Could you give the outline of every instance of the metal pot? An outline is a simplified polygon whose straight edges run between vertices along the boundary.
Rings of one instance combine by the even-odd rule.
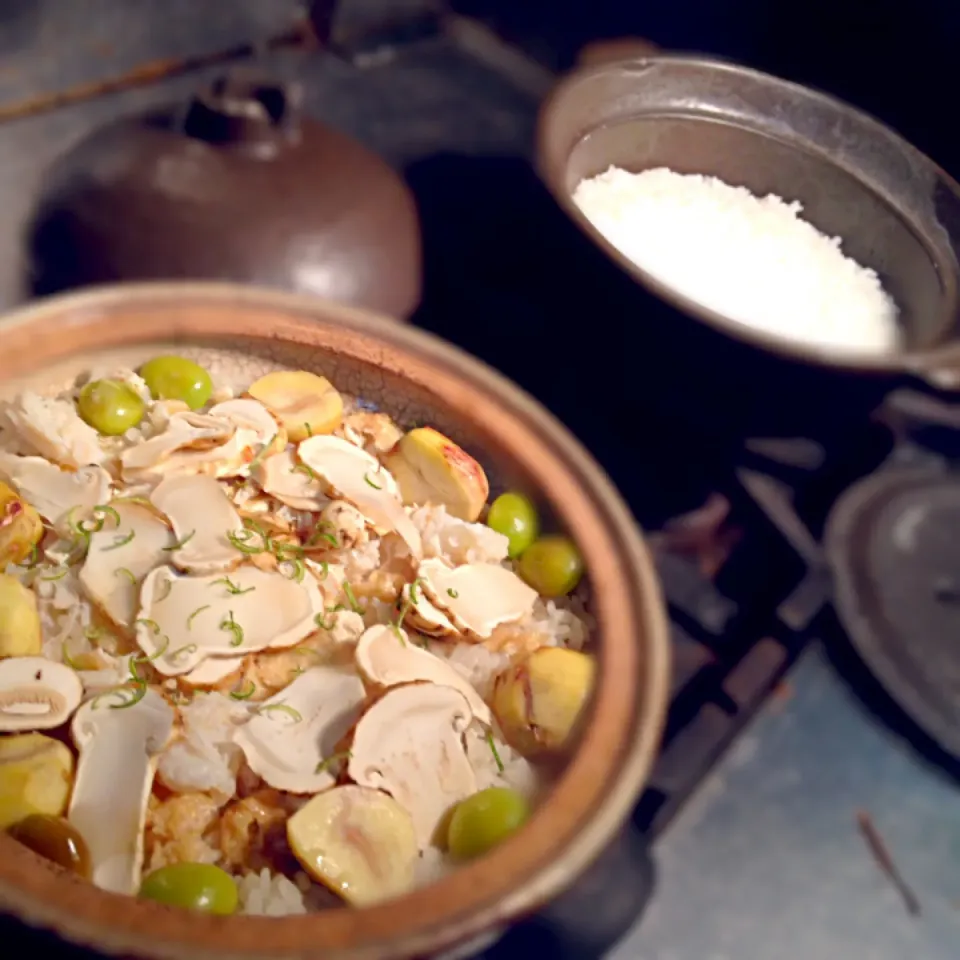
[[[231,280],[313,294],[407,319],[419,303],[421,278],[420,236],[414,200],[401,179],[383,160],[349,137],[300,114],[300,89],[254,74],[238,74],[218,80],[187,103],[116,121],[94,132],[55,163],[48,175],[29,236],[34,291],[41,294],[116,280],[194,279]]]
[[[730,63],[685,56],[658,56],[604,63],[576,70],[560,82],[541,109],[538,139],[538,170],[559,204],[589,238],[608,265],[596,324],[616,347],[625,389],[635,394],[639,366],[656,393],[702,417],[705,400],[719,428],[758,435],[832,432],[871,409],[894,387],[908,385],[927,391],[960,387],[960,185],[893,131],[845,103],[804,87]],[[900,306],[904,348],[891,354],[849,356],[765,334],[736,323],[665,287],[609,244],[572,203],[571,193],[579,181],[613,165],[636,171],[662,165],[682,173],[708,173],[760,195],[772,193],[802,202],[805,217],[827,235],[843,237],[845,253],[875,269]]]

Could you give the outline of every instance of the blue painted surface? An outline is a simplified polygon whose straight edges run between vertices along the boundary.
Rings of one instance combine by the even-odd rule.
[[[659,870],[658,888],[646,916],[610,956],[611,960],[948,960],[960,958],[960,790],[871,717],[830,665],[819,646],[812,647],[788,678],[791,695],[772,699],[660,840],[656,853]],[[922,916],[909,917],[897,892],[877,867],[854,821],[857,809],[868,811],[900,870],[921,901]]]

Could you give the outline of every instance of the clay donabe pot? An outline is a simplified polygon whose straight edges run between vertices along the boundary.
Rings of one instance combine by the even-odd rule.
[[[0,833],[0,911],[110,955],[187,960],[368,960],[427,956],[492,932],[549,900],[574,882],[619,830],[643,787],[656,754],[669,695],[669,628],[653,563],[623,501],[598,466],[564,427],[528,396],[491,369],[429,334],[363,311],[310,298],[234,285],[198,284],[147,284],[107,287],[50,299],[2,317],[4,350],[0,351],[0,398],[8,398],[26,385],[49,390],[98,364],[134,368],[158,353],[200,349],[210,369],[248,371],[276,364],[325,373],[336,386],[392,414],[405,427],[417,422],[435,425],[483,462],[495,490],[507,486],[532,492],[548,522],[574,536],[583,554],[595,627],[592,643],[598,659],[597,682],[576,743],[529,822],[500,846],[434,884],[369,909],[334,908],[318,913],[291,917],[211,916],[108,893],[38,857]]]
[[[594,277],[590,335],[608,340],[611,367],[622,380],[625,402],[660,401],[712,422],[720,431],[751,434],[819,434],[844,428],[861,417],[894,387],[908,385],[924,390],[960,387],[960,186],[944,171],[887,127],[845,103],[807,88],[734,64],[695,57],[663,55],[602,62],[577,69],[561,80],[541,109],[538,137],[538,170],[557,202],[584,234],[583,272]],[[852,355],[773,336],[732,321],[664,286],[608,243],[572,202],[572,193],[579,182],[613,165],[635,172],[664,165],[680,173],[710,174],[762,196],[770,192],[802,203],[805,217],[825,234],[842,237],[846,254],[874,269],[899,304],[903,349],[886,355]]]
[[[401,179],[386,163],[351,138],[301,114],[299,89],[252,74],[237,74],[218,80],[188,103],[122,119],[95,131],[56,162],[47,174],[29,238],[32,281],[35,292],[43,294],[102,282],[165,279],[229,280],[310,293],[382,312],[396,318],[407,318],[419,303],[421,276],[420,237],[414,200]]]

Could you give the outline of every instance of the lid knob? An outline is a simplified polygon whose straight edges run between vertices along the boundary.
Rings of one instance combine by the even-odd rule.
[[[198,93],[190,103],[183,121],[183,131],[190,137],[220,146],[230,147],[264,157],[271,157],[284,147],[299,141],[302,91],[297,84],[286,84],[258,75],[228,75],[219,77],[206,89]]]

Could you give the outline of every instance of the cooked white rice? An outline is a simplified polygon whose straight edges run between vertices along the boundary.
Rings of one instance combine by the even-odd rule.
[[[634,174],[615,167],[579,183],[572,199],[596,228],[627,257],[669,287],[710,309],[740,323],[782,337],[839,350],[885,352],[895,349],[900,341],[896,304],[883,288],[876,273],[842,254],[840,237],[828,237],[800,217],[802,205],[771,194],[762,198],[710,176],[682,175],[662,167]]]

